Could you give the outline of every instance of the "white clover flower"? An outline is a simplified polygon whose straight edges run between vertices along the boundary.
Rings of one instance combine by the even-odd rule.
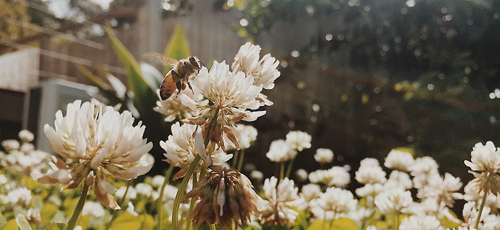
[[[400,230],[412,230],[431,229],[436,230],[445,229],[443,228],[445,227],[441,226],[441,222],[434,216],[417,216],[413,215],[408,218],[404,218],[401,223],[399,227]]]
[[[152,179],[151,184],[154,188],[158,188],[162,186],[165,180],[165,177],[162,175],[155,175]]]
[[[420,198],[427,197],[434,197],[441,203],[448,207],[453,207],[456,198],[459,197],[458,191],[462,187],[462,183],[459,177],[453,177],[450,173],[445,173],[444,178],[440,176],[434,177],[429,181],[429,185],[425,187],[427,189],[420,189],[416,196]],[[425,191],[425,196],[418,196],[421,190]]]
[[[264,177],[264,174],[260,171],[256,170],[252,170],[249,176],[252,179],[259,182],[263,182],[262,181]]]
[[[500,192],[500,174],[499,176],[500,168],[500,148],[495,147],[492,141],[488,141],[485,146],[481,143],[477,143],[473,148],[471,155],[471,161],[464,160],[466,166],[470,167],[469,173],[473,174],[475,178],[472,182],[482,190],[485,190],[491,192],[497,196]]]
[[[3,174],[0,174],[0,185],[6,184],[8,181],[7,177]]]
[[[402,188],[407,190],[412,188],[413,186],[412,180],[411,180],[409,175],[406,173],[401,171],[395,170],[394,169],[389,176],[389,178],[384,185],[384,188],[388,189],[393,188]]]
[[[360,188],[358,188],[355,190],[356,194],[360,197],[366,198],[366,203],[367,207],[373,207],[375,206],[374,201],[375,197],[381,192],[385,189],[384,188],[382,184],[366,184],[366,185]]]
[[[314,199],[320,198],[320,196],[322,193],[320,186],[316,184],[308,184],[303,186],[302,186],[301,190],[300,197],[302,197],[305,202],[309,202]]]
[[[237,127],[241,130],[249,137],[250,141],[251,142],[252,142],[256,141],[258,133],[258,130],[254,127],[250,125],[238,124],[237,123]]]
[[[233,169],[228,169],[217,166],[208,169],[206,175],[194,186],[192,190],[185,195],[184,199],[193,198],[199,200],[194,209],[188,217],[195,224],[199,227],[202,224],[214,224],[218,227],[223,226],[229,230],[233,224],[240,225],[244,225],[250,218],[251,212],[257,215],[262,211],[262,205],[264,201],[256,194],[250,181],[246,176]]]
[[[251,145],[252,143],[256,141],[257,135],[258,133],[256,128],[250,125],[236,124],[237,128],[239,129],[249,137],[247,140],[247,138],[239,139],[239,145],[240,149],[248,149]],[[227,150],[232,150],[230,149],[234,146],[230,145],[226,145]],[[227,139],[225,139],[225,143],[231,143],[231,140]]]
[[[30,202],[32,197],[31,191],[24,187],[18,187],[8,192],[4,199],[2,199],[3,203],[5,204],[9,204],[13,206],[18,205],[29,205]]]
[[[21,140],[25,142],[32,142],[34,139],[34,134],[28,130],[21,130],[18,135]]]
[[[164,199],[165,201],[172,200],[172,202],[175,198],[178,190],[178,188],[176,187],[168,184],[165,186],[164,193]]]
[[[308,175],[309,175],[307,171],[304,169],[299,169],[295,171],[295,175],[297,180],[300,182],[304,182],[308,179]]]
[[[173,177],[174,180],[184,177],[188,167],[195,158],[199,153],[196,146],[194,133],[196,132],[196,125],[184,124],[181,126],[179,121],[171,126],[172,134],[169,136],[167,141],[160,141],[160,146],[166,151],[165,156],[168,163],[177,167],[182,168]],[[220,165],[232,158],[232,154],[226,154],[221,148],[214,150],[210,157],[211,163],[215,165]]]
[[[5,140],[1,143],[3,148],[8,152],[15,150],[18,150],[20,148],[20,144],[17,140],[9,139],[10,140]]]
[[[82,211],[82,215],[85,216],[85,215],[91,217],[100,217],[104,215],[105,215],[105,211],[102,205],[99,203],[91,201],[87,201],[84,206]]]
[[[82,103],[78,100],[68,105],[65,117],[60,110],[56,113],[55,129],[48,125],[44,125],[44,130],[51,144],[53,150],[60,158],[52,157],[54,170],[38,179],[40,183],[67,184],[65,188],[76,188],[85,177],[89,178],[88,183],[95,181],[94,193],[104,207],[116,209],[120,208],[111,194],[116,190],[107,178],[130,180],[146,173],[151,169],[151,165],[143,166],[137,165],[142,156],[151,150],[153,144],[142,138],[145,128],[140,121],[138,125],[133,126],[134,120],[130,112],[126,111],[120,114],[111,107],[105,107],[95,101]],[[70,180],[59,180],[70,176]]]
[[[304,149],[309,149],[311,146],[311,141],[312,137],[308,134],[306,132],[298,131],[290,131],[286,136],[286,142],[296,150],[301,151]]]
[[[30,152],[35,151],[35,147],[32,143],[28,143],[26,142],[21,145],[19,150],[25,153],[32,153]]]
[[[427,185],[428,183],[428,178],[433,176],[437,174],[439,176],[438,165],[434,159],[428,156],[427,156],[415,159],[414,163],[409,169],[411,173],[412,176],[414,176],[413,181],[414,187],[418,189],[423,187]]]
[[[482,200],[485,191],[480,191],[480,188],[477,187],[476,184],[471,181],[464,187],[464,193],[462,197],[457,197],[457,199],[462,199],[469,202],[473,201],[477,203],[478,203]],[[489,207],[492,209],[500,209],[500,197],[497,196],[491,193],[488,193],[485,202],[485,206]]]
[[[261,214],[261,224],[268,223],[275,225],[286,226],[294,222],[298,214],[298,212],[294,210],[299,206],[301,202],[300,198],[297,193],[299,189],[294,186],[294,181],[287,178],[282,179],[279,184],[277,178],[272,177],[265,180],[263,188],[265,195],[266,201],[265,199],[263,211]]]
[[[325,193],[321,194],[319,200],[319,204],[321,208],[326,211],[330,211],[336,214],[342,213],[346,213],[356,209],[357,201],[351,192],[347,190],[339,188],[332,187],[327,189]]]
[[[410,206],[413,202],[412,196],[410,191],[406,191],[401,188],[395,188],[389,189],[383,191],[376,196],[374,202],[376,206],[380,211],[383,215],[389,215],[397,212],[402,213],[404,209]]]
[[[362,160],[361,160],[359,169],[355,173],[355,178],[359,183],[363,184],[367,184],[384,183],[386,180],[386,173],[380,166],[378,161],[374,158],[366,158]]]
[[[314,158],[318,163],[323,164],[331,163],[332,162],[334,158],[334,154],[332,150],[325,148],[318,148],[315,155],[314,154]]]
[[[138,183],[137,185],[136,183],[135,189],[138,194],[141,194],[147,197],[152,197],[153,195],[154,190],[151,185],[144,183]]]
[[[128,206],[126,210],[128,212],[134,216],[136,216],[137,218],[138,214],[135,210],[135,208],[132,202],[129,201],[128,204]]]
[[[276,162],[284,162],[290,160],[295,159],[296,155],[297,155],[297,151],[290,146],[285,140],[279,139],[280,140],[275,140],[271,143],[270,148],[270,150],[266,153],[266,157],[270,159],[271,161]]]
[[[410,167],[414,162],[413,155],[410,153],[398,150],[392,149],[385,159],[384,165],[388,168],[391,169],[395,169],[401,171],[408,172]]]
[[[116,190],[116,191],[114,195],[120,199],[129,200],[132,199],[136,199],[137,196],[137,192],[134,187],[130,186],[129,188],[128,186],[128,192],[127,190],[127,186],[123,186]],[[123,198],[125,194],[126,190],[127,192],[126,197],[125,199]]]
[[[280,72],[276,69],[279,63],[276,59],[269,54],[267,54],[259,61],[259,56],[261,49],[259,45],[252,45],[249,41],[245,45],[241,46],[238,52],[232,65],[232,69],[236,72],[240,71],[245,73],[248,76],[252,76],[254,80],[254,85],[258,86],[262,86],[266,89],[272,89],[274,86],[274,81],[280,76]]]
[[[202,126],[203,137],[208,137],[212,145],[217,145],[225,149],[224,138],[229,139],[236,149],[239,149],[239,140],[249,138],[246,134],[237,127],[235,123],[242,120],[247,121],[254,121],[259,117],[265,114],[265,111],[249,111],[260,108],[260,103],[256,98],[262,90],[262,86],[253,86],[253,76],[247,76],[242,72],[233,72],[229,71],[229,67],[225,62],[219,63],[215,60],[209,72],[204,66],[200,71],[199,74],[193,81],[191,85],[199,89],[201,93],[209,102],[208,104],[204,101],[198,101],[194,98],[190,98],[189,95],[183,94],[178,96],[183,104],[190,106],[193,110],[199,109],[200,113],[197,117],[187,118],[182,122]]]
[[[161,100],[161,97],[159,93],[159,88],[157,91],[157,95],[159,99],[156,103],[157,106],[152,109],[161,114],[165,115],[164,122],[173,122],[176,118],[180,120],[186,118],[194,117],[198,115],[201,110],[191,101],[191,107],[183,103],[178,96],[172,96],[165,100]],[[182,93],[189,95],[189,97],[193,98],[201,103],[208,103],[208,101],[203,102],[203,96],[196,87],[192,89],[188,89],[182,90]]]
[[[318,170],[314,171],[309,174],[309,180],[313,183],[321,183],[325,184],[329,186],[343,187],[348,186],[346,185],[350,183],[350,174],[343,167],[335,166],[327,170]]]
[[[463,210],[463,221],[462,227],[471,228],[472,230],[475,225],[477,218],[479,214],[477,209],[476,208],[476,202],[469,202],[464,205]],[[496,227],[498,223],[498,218],[495,214],[490,214],[491,210],[490,207],[485,206],[481,214],[480,221],[479,225],[477,229],[498,229],[494,227]]]

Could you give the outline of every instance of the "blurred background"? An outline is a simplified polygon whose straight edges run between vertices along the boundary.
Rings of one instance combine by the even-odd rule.
[[[138,62],[147,62],[165,74],[162,66],[143,57],[144,52],[164,53],[175,31],[181,31],[191,53],[209,66],[213,60],[232,62],[240,46],[249,41],[262,47],[261,56],[268,53],[280,60],[281,77],[277,79],[275,89],[265,92],[274,105],[266,108],[268,114],[251,123],[259,132],[256,143],[246,152],[246,162],[255,165],[268,176],[274,172],[274,165],[264,157],[272,140],[283,139],[290,130],[302,130],[312,135],[312,147],[299,154],[293,169],[305,168],[310,171],[320,166],[312,158],[317,148],[330,148],[335,154],[333,165],[351,165],[353,174],[364,157],[375,157],[382,161],[390,150],[397,147],[407,147],[417,157],[427,155],[437,160],[442,174],[446,171],[467,181],[471,178],[463,161],[470,158],[470,152],[475,143],[490,140],[500,146],[500,1],[488,0],[186,0],[107,0],[0,0],[0,140],[16,138],[22,127],[36,133],[37,147],[49,151],[46,138],[40,130],[45,123],[53,124],[55,111],[78,98],[87,100],[103,90],[116,93],[117,87],[107,88],[102,85],[116,86],[108,76],[112,75],[127,87],[130,73],[114,47],[110,37],[115,36]],[[151,110],[152,116],[141,115],[148,128],[147,136],[156,145],[152,152],[158,160],[152,173],[161,173],[167,165],[157,142],[168,138],[170,124],[153,125],[163,119]],[[153,94],[145,104],[154,106],[156,99]],[[138,100],[134,99],[129,107],[137,106]]]

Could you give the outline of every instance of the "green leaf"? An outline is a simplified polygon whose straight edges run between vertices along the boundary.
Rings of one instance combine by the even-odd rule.
[[[62,230],[67,228],[67,225],[63,223],[51,223],[47,225],[42,228],[42,230]]]
[[[25,216],[21,214],[19,214],[18,216],[17,214],[16,221],[18,225],[19,229],[20,230],[32,230],[31,226],[29,225],[28,221],[27,221]]]
[[[11,219],[13,220],[8,221],[0,230],[19,230],[18,225],[15,219]]]
[[[306,229],[308,230],[329,230],[330,228],[329,224],[322,220],[318,220],[314,222],[309,226],[310,227]]]
[[[40,212],[40,214],[42,218],[42,224],[46,224],[52,221],[53,221],[54,217],[58,211],[58,207],[53,204],[49,203],[45,203],[43,207]]]
[[[178,60],[185,58],[191,55],[191,53],[188,41],[183,29],[181,25],[177,24],[173,34],[172,34],[168,43],[165,50],[164,55]],[[165,66],[165,73],[169,71],[170,70],[170,66]]]
[[[137,217],[134,216],[128,212],[123,212],[125,213],[120,214],[115,220],[109,230],[125,230],[140,229],[141,225],[141,220]]]
[[[318,220],[311,224],[307,230],[359,230],[359,229],[355,222],[352,220],[348,218],[340,218],[333,221],[332,220],[331,226],[329,223],[322,220]]]
[[[118,39],[114,34],[111,29],[107,28],[106,27],[106,31],[111,41],[115,51],[127,72],[128,86],[129,90],[133,92],[133,101],[135,106],[139,112],[141,117],[149,117],[153,112],[152,108],[155,106],[156,100],[156,96],[153,89],[149,86],[142,76],[139,64],[129,51],[126,48]],[[159,86],[154,86],[157,88]]]
[[[0,213],[0,228],[2,228],[7,222],[7,221],[4,216],[3,216],[1,212]]]
[[[74,64],[80,72],[81,72],[97,87],[101,90],[108,90],[109,86],[108,84],[107,84],[98,77],[96,76],[90,71],[84,67],[84,66],[77,63],[74,63]]]
[[[147,214],[143,214],[139,216],[139,218],[141,222],[141,229],[154,229],[155,225],[155,221],[153,217],[151,215]]]
[[[352,220],[348,218],[340,218],[335,220],[334,220],[331,225],[330,230],[357,230],[359,229],[355,222]]]

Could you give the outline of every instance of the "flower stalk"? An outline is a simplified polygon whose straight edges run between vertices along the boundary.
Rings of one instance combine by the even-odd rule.
[[[175,198],[172,213],[172,221],[173,229],[176,230],[180,230],[178,216],[180,205],[181,202],[184,196],[183,192],[184,193],[188,184],[189,180],[193,174],[195,169],[199,163],[201,158],[198,154],[190,165],[180,185],[177,193]]]
[[[488,190],[484,190],[484,192],[481,203],[478,214],[475,224],[475,229],[479,229],[478,228],[480,221],[481,217],[485,204],[488,192]],[[487,180],[488,182],[489,177],[489,175]]]
[[[161,230],[162,228],[162,223],[163,217],[162,219],[163,203],[163,197],[165,188],[168,183],[169,183],[171,174],[174,168],[174,166],[172,165],[170,165],[166,173],[164,182],[163,182],[158,199],[158,205],[157,209],[158,209],[157,213],[158,217],[158,221],[157,230]]]
[[[83,182],[83,186],[80,198],[78,202],[74,212],[71,218],[68,223],[66,230],[73,230],[80,215],[82,211],[85,204],[87,195],[89,191],[89,187],[86,180]]]

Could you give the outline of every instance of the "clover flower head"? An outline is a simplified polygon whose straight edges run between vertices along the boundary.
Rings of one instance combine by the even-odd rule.
[[[445,227],[441,226],[441,222],[434,216],[430,216],[426,215],[420,216],[413,215],[411,216],[403,219],[400,226],[399,227],[400,230],[404,230],[425,229],[431,229],[440,230],[445,229],[443,228]]]
[[[402,151],[393,149],[389,153],[385,159],[384,165],[388,168],[391,169],[395,169],[401,171],[408,172],[411,165],[413,164],[414,160],[412,154],[407,152]]]
[[[314,158],[318,163],[323,164],[331,163],[333,161],[334,155],[333,151],[329,149],[325,148],[318,148],[316,151],[316,155],[315,153]]]
[[[464,160],[466,166],[470,167],[469,173],[473,174],[476,178],[471,182],[474,184],[481,190],[489,191],[496,195],[500,194],[500,148],[495,147],[492,141],[488,141],[485,146],[481,143],[477,143],[473,148],[471,155],[471,161]]]
[[[409,175],[406,173],[401,171],[395,170],[393,170],[389,176],[389,179],[385,182],[384,187],[385,188],[401,188],[407,190],[407,189],[411,189],[413,186],[412,180],[411,180]]]
[[[355,178],[359,183],[363,184],[367,184],[384,183],[386,180],[386,173],[381,167],[378,161],[374,158],[365,158],[360,162],[360,166],[358,170],[358,171],[355,172]]]
[[[319,204],[323,209],[325,211],[330,211],[336,214],[343,213],[347,213],[351,211],[356,209],[357,201],[351,192],[347,190],[335,187],[331,187],[326,190],[326,192],[321,194],[319,200]]]
[[[259,61],[259,59],[261,48],[260,46],[251,44],[252,43],[248,42],[242,46],[241,46],[232,64],[232,70],[236,72],[240,71],[245,73],[248,76],[252,76],[254,80],[253,84],[257,86],[262,86],[266,89],[272,89],[274,86],[274,81],[280,76],[280,72],[276,69],[279,63],[276,59],[269,54],[264,55]]]
[[[193,218],[193,222],[199,226],[202,224],[215,224],[218,226],[223,226],[227,229],[231,228],[233,221],[237,224],[244,226],[249,219],[251,211],[255,215],[259,215],[263,201],[255,192],[249,179],[244,175],[235,170],[218,167],[213,167],[213,169],[209,169],[205,177],[199,181],[193,189],[183,197],[186,199],[191,198],[200,199],[193,211],[188,218]]]
[[[383,215],[389,215],[397,212],[400,213],[406,208],[410,206],[413,202],[412,196],[410,191],[406,191],[401,188],[394,188],[392,189],[388,189],[378,194],[375,198],[374,202],[376,206],[380,211]]]
[[[298,151],[302,151],[304,149],[309,149],[311,146],[311,140],[312,138],[308,133],[300,131],[290,131],[286,136],[286,142],[296,150]]]
[[[343,187],[348,186],[346,185],[350,183],[350,174],[345,168],[337,166],[335,166],[327,170],[318,170],[314,171],[309,174],[309,180],[313,183],[321,183],[325,184],[329,186]]]
[[[172,134],[169,136],[167,141],[160,141],[160,146],[166,151],[165,155],[166,161],[172,165],[181,168],[173,177],[174,180],[183,177],[186,173],[187,169],[190,164],[200,152],[200,148],[196,147],[204,143],[197,143],[195,136],[197,127],[195,125],[187,124],[182,125],[178,122],[171,126]],[[210,163],[214,165],[220,165],[232,158],[232,154],[227,154],[219,148],[215,148],[210,157]]]
[[[265,193],[265,201],[263,211],[261,217],[261,224],[268,223],[272,225],[286,226],[294,222],[299,212],[295,211],[302,202],[298,194],[298,188],[295,188],[294,181],[287,178],[285,178],[278,183],[278,178],[272,177],[266,179],[264,183],[263,189]]]
[[[297,155],[297,151],[290,146],[285,140],[279,139],[280,140],[275,140],[271,142],[270,149],[266,154],[266,158],[267,156],[271,161],[276,162],[284,162],[290,160],[295,159],[296,155]]]
[[[140,121],[136,126],[133,125],[134,119],[129,111],[121,113],[117,112],[111,107],[106,107],[94,100],[82,104],[80,99],[67,105],[67,112],[64,117],[60,110],[56,112],[55,129],[48,125],[44,125],[44,130],[57,157],[51,157],[53,161],[51,165],[53,170],[38,179],[40,183],[67,184],[64,188],[69,189],[76,188],[85,177],[89,185],[95,182],[94,193],[103,206],[115,209],[120,209],[112,195],[116,190],[107,179],[119,179],[130,180],[146,173],[151,169],[151,165],[140,165],[139,162],[142,157],[151,150],[153,144],[142,138],[145,128]]]
[[[184,102],[177,96],[172,96],[165,100],[161,100],[158,88],[157,93],[159,99],[156,103],[157,106],[152,109],[161,114],[165,115],[164,122],[171,122],[177,119],[181,119],[193,117],[199,115],[199,108],[194,105],[192,100],[186,102],[191,102],[190,106],[182,103]],[[196,101],[200,101],[200,103],[208,103],[208,101],[203,102],[203,97],[197,89],[193,88],[192,90],[188,89],[182,90],[182,93],[189,95],[189,97],[196,99]]]
[[[34,139],[34,134],[28,130],[21,130],[18,135],[20,139],[24,142],[28,142],[28,143],[33,141]]]
[[[242,72],[231,72],[228,65],[224,62],[218,64],[215,60],[209,72],[204,66],[192,83],[193,88],[197,88],[204,97],[208,100],[208,105],[206,100],[201,101],[184,94],[178,95],[183,104],[190,106],[194,110],[198,110],[201,112],[195,117],[187,118],[181,121],[191,124],[201,126],[203,131],[203,137],[208,137],[212,145],[217,145],[225,149],[224,139],[229,139],[236,149],[240,149],[239,143],[244,139],[250,139],[247,135],[236,126],[236,122],[243,120],[246,121],[254,121],[259,117],[265,114],[265,111],[249,111],[260,108],[260,102],[256,99],[263,87],[253,85],[253,76],[247,76]]]

